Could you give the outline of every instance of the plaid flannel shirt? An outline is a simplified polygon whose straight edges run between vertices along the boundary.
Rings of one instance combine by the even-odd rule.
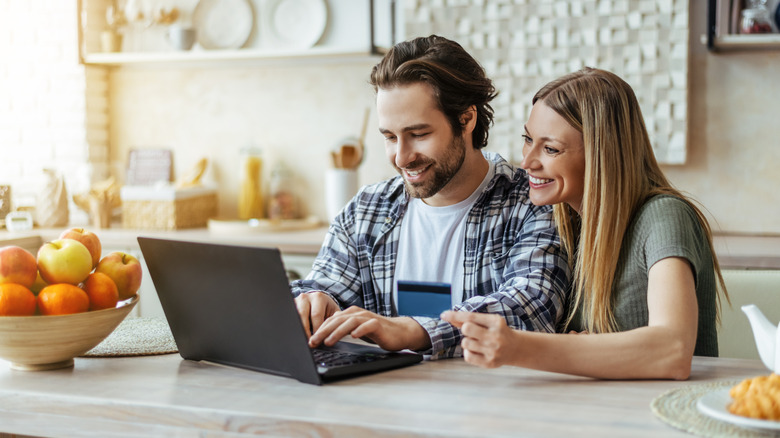
[[[552,219],[552,208],[548,206],[534,206],[528,198],[528,182],[525,172],[512,166],[496,153],[483,152],[486,158],[496,163],[495,174],[468,214],[464,252],[463,302],[454,309],[459,310],[500,314],[512,328],[534,331],[554,332],[564,313],[564,305],[570,279],[570,270]],[[400,223],[409,201],[401,176],[363,187],[332,222],[322,247],[307,278],[290,283],[294,295],[315,291],[325,292],[338,303],[342,310],[354,305],[384,316],[397,316],[392,296]],[[430,336],[432,348],[422,353],[433,359],[462,356],[460,330],[437,318],[414,317]]]

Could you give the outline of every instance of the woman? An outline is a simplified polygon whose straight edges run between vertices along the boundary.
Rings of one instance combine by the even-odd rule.
[[[528,174],[531,201],[537,205],[552,204],[562,243],[570,256],[574,277],[565,330],[582,333],[578,335],[516,331],[508,328],[503,319],[483,313],[445,312],[441,317],[462,330],[464,359],[482,367],[513,365],[555,372],[614,379],[653,378],[688,379],[693,355],[718,356],[716,326],[719,301],[715,279],[728,299],[712,244],[711,231],[704,214],[667,181],[655,159],[637,100],[629,85],[611,72],[587,68],[550,82],[534,96],[532,111],[525,127],[523,167]]]

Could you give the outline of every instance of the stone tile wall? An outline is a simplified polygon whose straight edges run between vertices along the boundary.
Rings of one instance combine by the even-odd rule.
[[[483,64],[501,93],[494,105],[496,123],[491,135],[491,148],[516,161],[521,157],[520,138],[523,133],[523,125],[529,114],[531,96],[549,80],[585,66],[596,67],[612,71],[632,85],[637,94],[659,162],[678,164],[686,162],[688,31],[688,0],[454,0],[446,1],[404,0],[406,36],[438,34],[458,41]]]

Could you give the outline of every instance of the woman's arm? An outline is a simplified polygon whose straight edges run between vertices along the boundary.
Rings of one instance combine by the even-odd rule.
[[[661,378],[682,380],[688,378],[697,335],[698,311],[693,274],[690,264],[684,258],[670,257],[659,261],[650,268],[647,294],[649,318],[649,326],[624,332],[604,334],[552,334],[511,330],[503,319],[495,315],[461,312],[445,312],[442,318],[460,328],[464,338],[462,342],[464,357],[468,362],[484,367],[497,367],[503,365],[512,365],[554,372],[610,379]]]

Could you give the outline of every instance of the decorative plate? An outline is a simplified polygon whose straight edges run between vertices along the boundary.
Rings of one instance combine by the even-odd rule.
[[[732,400],[729,394],[730,389],[722,389],[709,392],[704,395],[698,400],[697,405],[698,410],[704,414],[713,418],[739,426],[756,429],[775,430],[780,430],[780,421],[765,420],[757,419],[736,415],[729,412],[727,407]]]
[[[268,9],[269,13],[265,16],[266,24],[277,41],[280,48],[295,48],[302,49],[311,47],[319,41],[325,30],[328,20],[328,13],[325,0],[270,0]]]
[[[193,13],[193,22],[196,29],[198,42],[204,49],[236,49],[242,47],[250,36],[254,23],[254,13],[249,0],[200,0]]]

